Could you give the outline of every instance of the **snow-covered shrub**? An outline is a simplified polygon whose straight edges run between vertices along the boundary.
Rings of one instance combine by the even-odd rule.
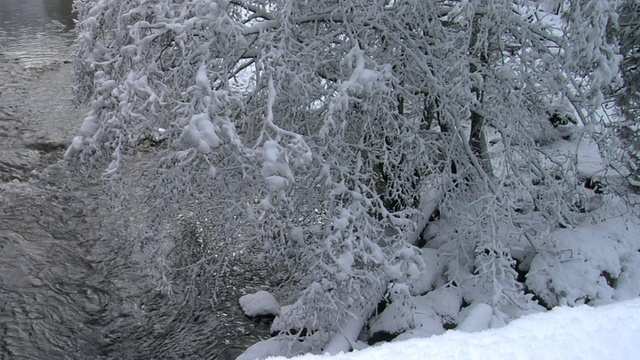
[[[530,265],[526,281],[527,285],[547,306],[587,304],[603,304],[618,300],[624,300],[640,296],[640,278],[633,262],[638,260],[638,251],[640,247],[640,228],[632,222],[623,213],[614,218],[599,224],[575,229],[560,229],[551,233],[546,242],[537,249],[538,253]]]

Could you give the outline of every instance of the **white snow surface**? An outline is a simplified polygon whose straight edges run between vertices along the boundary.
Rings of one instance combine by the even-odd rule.
[[[346,360],[367,360],[390,359],[416,360],[429,359],[483,359],[500,360],[537,359],[569,359],[594,360],[605,359],[612,360],[639,359],[640,349],[640,298],[599,307],[580,306],[575,308],[559,307],[549,312],[525,316],[513,321],[504,327],[472,333],[453,331],[423,339],[414,339],[398,342],[388,343],[348,353],[341,353],[334,356],[324,355],[304,355],[293,358],[300,360],[323,359]],[[285,357],[273,357],[269,359],[285,360]]]
[[[274,296],[268,292],[264,291],[258,291],[258,292],[240,297],[239,302],[241,307],[246,315],[252,317],[270,315],[277,315],[280,310],[280,306]]]

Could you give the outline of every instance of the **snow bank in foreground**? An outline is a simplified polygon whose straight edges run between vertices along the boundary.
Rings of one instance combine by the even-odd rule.
[[[549,312],[530,315],[513,321],[505,327],[492,329],[477,333],[464,333],[457,331],[449,331],[442,335],[423,339],[415,339],[372,347],[359,351],[334,356],[304,355],[294,359],[374,360],[381,359],[400,359],[407,360],[430,359],[489,359],[493,360],[542,359],[638,359],[640,355],[640,297],[632,300],[595,308],[586,306],[573,308],[561,307]]]

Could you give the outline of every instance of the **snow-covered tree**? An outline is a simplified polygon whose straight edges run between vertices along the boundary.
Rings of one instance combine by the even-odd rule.
[[[534,306],[516,279],[512,246],[526,236],[530,242],[542,241],[548,222],[570,227],[576,220],[582,192],[573,156],[556,157],[541,150],[540,145],[562,136],[546,119],[556,109],[574,113],[584,125],[594,125],[604,89],[616,79],[618,58],[605,30],[616,18],[607,1],[583,0],[556,2],[560,16],[552,16],[534,2],[504,0],[458,1],[183,0],[75,0],[79,20],[75,68],[77,100],[91,102],[91,110],[65,157],[102,171],[101,175],[115,194],[122,193],[123,170],[145,140],[155,136],[162,141],[152,150],[153,158],[148,239],[164,290],[170,291],[166,223],[186,206],[213,229],[205,241],[232,247],[240,237],[258,260],[291,272],[290,288],[299,292],[282,316],[282,328],[317,330],[319,349],[325,345],[328,336],[349,322],[361,323],[370,316],[390,285],[404,283],[419,275],[424,264],[416,245],[434,208],[455,227],[444,231],[451,254],[465,254],[471,261],[461,262],[454,255],[447,271],[451,286],[458,286],[468,300],[486,302],[493,307],[503,322]],[[213,258],[207,250],[201,258]]]
[[[638,65],[640,61],[640,40],[637,35],[640,31],[640,2],[636,0],[624,0],[619,3],[617,9],[619,17],[618,26],[612,33],[618,37],[620,52],[623,57],[620,66],[623,83],[615,92],[615,99],[621,114],[624,120],[622,124],[618,124],[618,131],[624,145],[627,150],[628,164],[631,174],[630,179],[633,185],[640,186],[640,132],[638,126],[640,115],[640,69]]]
[[[620,45],[620,52],[623,57],[620,67],[624,82],[624,86],[617,92],[619,105],[627,113],[630,118],[638,118],[640,115],[639,111],[640,95],[640,69],[638,69],[638,63],[640,60],[640,40],[637,35],[640,30],[640,2],[636,0],[625,0],[619,3],[617,10],[619,16],[618,23],[618,29],[615,33],[618,37]]]

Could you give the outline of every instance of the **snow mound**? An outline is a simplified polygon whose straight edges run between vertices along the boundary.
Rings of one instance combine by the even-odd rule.
[[[278,314],[280,309],[280,305],[276,300],[273,295],[265,291],[259,291],[253,294],[248,294],[240,297],[239,302],[241,307],[246,315],[251,317],[272,315],[274,316]]]
[[[575,308],[561,307],[545,313],[538,313],[522,317],[501,328],[472,333],[457,331],[449,331],[442,335],[385,344],[349,353],[342,353],[334,356],[320,355],[306,355],[295,358],[298,360],[326,359],[345,360],[367,360],[390,359],[416,360],[421,359],[483,359],[500,360],[537,359],[580,359],[584,360],[609,359],[625,360],[637,359],[640,347],[640,297],[629,301],[598,307],[581,306]],[[284,360],[283,356],[271,359]]]

